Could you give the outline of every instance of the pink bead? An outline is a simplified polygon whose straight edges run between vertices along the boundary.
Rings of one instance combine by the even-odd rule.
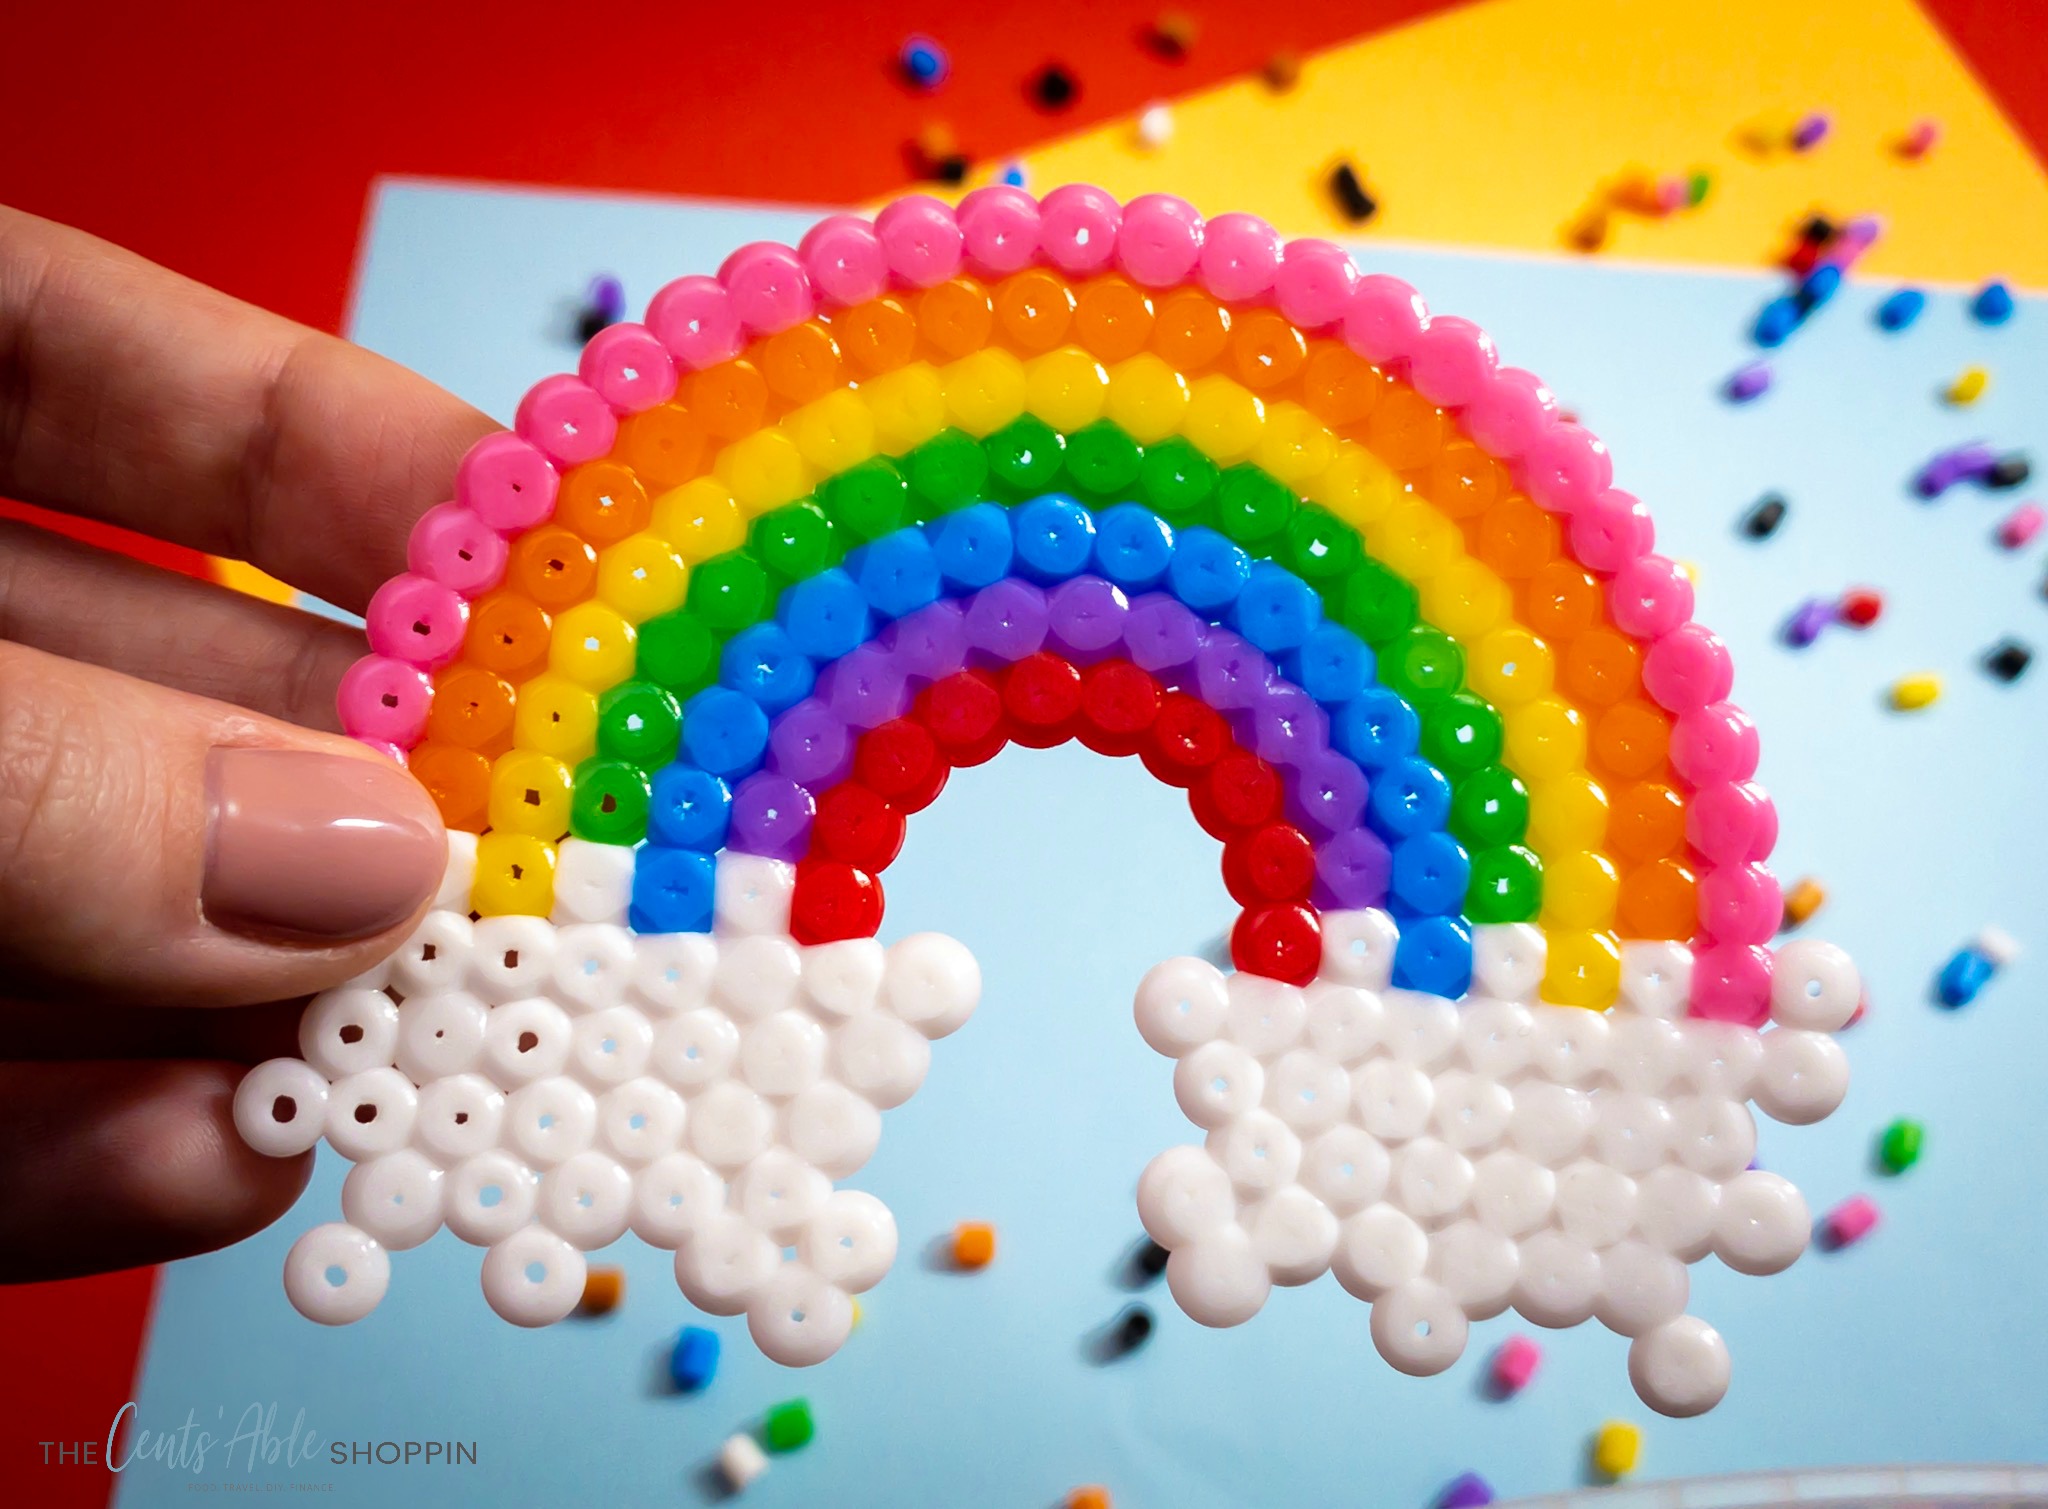
[[[677,375],[673,358],[646,326],[622,322],[601,330],[586,345],[578,367],[581,377],[618,413],[630,415],[645,411],[667,401],[677,389]]]
[[[1403,360],[1414,350],[1429,312],[1420,295],[1407,283],[1382,273],[1360,277],[1344,319],[1343,338],[1353,352],[1384,368]]]
[[[456,590],[409,571],[385,582],[372,597],[365,613],[367,636],[373,652],[427,669],[444,663],[460,651],[468,620],[468,605]]]
[[[1732,689],[1733,671],[1731,659],[1723,642],[1703,625],[1688,622],[1654,642],[1643,659],[1642,678],[1645,689],[1657,703],[1671,713],[1682,714],[1726,698]]]
[[[833,307],[849,307],[880,297],[889,287],[888,263],[872,223],[853,215],[834,215],[813,226],[797,248],[812,286],[822,302]]]
[[[1521,369],[1499,369],[1487,390],[1465,409],[1460,418],[1468,434],[1483,450],[1500,459],[1514,461],[1526,454],[1553,424],[1556,401],[1548,388],[1533,374]]]
[[[743,347],[742,327],[726,289],[716,278],[695,275],[675,280],[659,290],[650,303],[645,322],[683,370],[701,370],[732,359]]]
[[[1186,281],[1199,262],[1203,244],[1204,223],[1198,212],[1186,201],[1172,195],[1148,193],[1126,204],[1117,238],[1117,254],[1120,267],[1135,282],[1148,287],[1167,287]]]
[[[1341,321],[1350,305],[1360,277],[1350,256],[1333,243],[1315,239],[1297,239],[1286,244],[1274,287],[1276,304],[1285,318],[1304,331],[1313,332]]]
[[[725,285],[733,311],[751,334],[769,336],[803,322],[814,312],[815,302],[799,253],[778,243],[758,242],[744,246],[727,258],[719,271],[719,280]]]
[[[1570,515],[1591,504],[1612,485],[1612,462],[1603,443],[1578,424],[1559,421],[1551,423],[1521,458],[1522,483],[1532,500],[1547,511]]]
[[[1860,1240],[1876,1227],[1880,1219],[1879,1207],[1867,1196],[1859,1194],[1842,1201],[1828,1213],[1823,1222],[1823,1235],[1826,1247],[1838,1249]]]
[[[1775,840],[1777,825],[1774,806],[1763,789],[1752,782],[1722,782],[1695,789],[1686,815],[1687,841],[1712,865],[1735,865],[1767,859]]]
[[[526,440],[510,432],[498,432],[475,442],[458,465],[454,487],[455,501],[471,510],[493,529],[509,536],[551,518],[559,483],[559,476],[542,452]]]
[[[1673,726],[1669,752],[1674,768],[1693,787],[1746,780],[1754,774],[1759,754],[1758,730],[1744,712],[1724,700],[1679,716]]]
[[[2017,507],[1999,524],[1998,537],[2001,545],[2008,549],[2018,549],[2030,542],[2041,530],[2048,517],[2038,503],[2028,502]]]
[[[1647,506],[1628,493],[1610,487],[1590,505],[1575,512],[1569,519],[1570,540],[1573,556],[1587,569],[1609,576],[1652,549],[1656,532]]]
[[[433,696],[432,680],[419,667],[376,654],[361,657],[343,674],[337,694],[337,709],[344,732],[366,743],[390,744],[406,750],[418,743],[425,727]]]
[[[1760,946],[1716,943],[1695,952],[1692,972],[1691,1009],[1692,1016],[1756,1027],[1768,1021],[1772,959],[1768,950]]]
[[[1768,869],[1758,864],[1711,867],[1699,881],[1698,899],[1702,929],[1721,942],[1737,944],[1767,944],[1784,924],[1784,903],[1780,885]]]
[[[897,280],[912,287],[925,288],[944,282],[957,274],[962,258],[962,234],[951,209],[938,200],[926,195],[912,195],[897,199],[883,209],[876,218],[876,232],[891,271]]]
[[[1263,220],[1249,214],[1227,213],[1205,223],[1198,264],[1202,283],[1215,298],[1228,302],[1248,302],[1264,297],[1273,287],[1282,262],[1283,244],[1277,232]]]
[[[1425,325],[1409,358],[1409,376],[1416,389],[1431,402],[1446,408],[1463,408],[1487,391],[1497,365],[1497,355],[1491,338],[1474,323],[1454,316],[1435,316]]]
[[[558,466],[574,466],[606,455],[616,439],[617,421],[610,408],[591,386],[576,376],[556,375],[534,385],[522,399],[515,417],[515,429]]]
[[[1006,276],[1030,266],[1039,253],[1041,214],[1037,200],[1021,188],[1000,183],[976,189],[963,198],[956,213],[967,260],[974,270],[985,276]]]
[[[1518,1393],[1531,1382],[1542,1358],[1541,1347],[1529,1337],[1518,1334],[1509,1338],[1495,1352],[1491,1360],[1490,1375],[1495,1391],[1503,1396]]]
[[[1691,618],[1694,606],[1694,591],[1689,577],[1675,562],[1654,554],[1635,558],[1613,575],[1609,593],[1609,612],[1617,627],[1633,637],[1650,641],[1672,632]]]
[[[1108,267],[1115,255],[1123,213],[1117,201],[1105,191],[1090,185],[1071,184],[1054,188],[1040,203],[1040,238],[1045,255],[1060,270],[1071,275],[1092,275]]]
[[[453,502],[437,505],[417,520],[408,538],[408,569],[420,576],[441,584],[467,599],[475,599],[501,581],[509,553],[505,539],[472,510]]]

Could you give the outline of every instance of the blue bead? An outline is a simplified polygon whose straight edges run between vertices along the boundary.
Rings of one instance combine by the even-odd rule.
[[[1397,987],[1420,991],[1455,1000],[1463,996],[1471,984],[1472,946],[1469,930],[1462,921],[1449,915],[1401,919],[1391,981]]]
[[[682,1329],[675,1343],[670,1360],[670,1375],[677,1389],[687,1392],[700,1390],[711,1381],[716,1371],[720,1352],[720,1341],[716,1333],[702,1327],[690,1326]]]
[[[649,844],[642,847],[636,855],[629,918],[632,929],[641,933],[709,932],[712,928],[716,885],[716,856],[707,852]]]
[[[1008,509],[993,503],[979,503],[946,515],[931,528],[932,544],[942,580],[952,592],[975,592],[1009,576],[1014,558],[1014,536]]]
[[[1938,992],[1943,1005],[1957,1007],[1971,1003],[1989,981],[1994,971],[1992,963],[1972,948],[1963,948],[1951,957],[1939,976]]]
[[[1420,757],[1408,756],[1395,761],[1373,777],[1368,807],[1375,826],[1386,836],[1397,839],[1442,828],[1451,806],[1451,789],[1446,776]]]
[[[1172,593],[1196,612],[1212,614],[1229,607],[1243,589],[1250,576],[1252,560],[1239,546],[1218,532],[1200,526],[1181,532],[1167,576]]]
[[[657,770],[651,783],[649,838],[652,843],[711,852],[719,850],[725,842],[732,795],[726,782],[697,766],[678,762]]]
[[[771,716],[795,704],[811,693],[816,671],[810,659],[797,647],[789,633],[778,623],[766,622],[747,627],[728,641],[721,654],[721,679],[724,685],[750,698]]]
[[[1128,593],[1153,587],[1165,576],[1174,552],[1174,534],[1170,525],[1144,506],[1129,502],[1115,505],[1098,516],[1095,549],[1096,570]]]
[[[1421,729],[1419,716],[1399,694],[1383,686],[1372,686],[1339,709],[1333,721],[1332,737],[1337,746],[1368,772],[1383,769],[1417,752]]]
[[[1881,327],[1889,331],[1900,331],[1911,325],[1922,313],[1926,304],[1926,295],[1914,288],[1902,288],[1887,298],[1878,310],[1877,319]]]
[[[1417,834],[1402,841],[1393,848],[1391,892],[1400,903],[1417,913],[1431,915],[1456,913],[1462,908],[1470,878],[1470,863],[1464,847],[1447,833],[1438,831]]]
[[[845,565],[875,613],[890,619],[901,617],[938,599],[942,589],[940,570],[934,548],[919,529],[905,527],[850,553]]]
[[[1005,185],[1022,188],[1026,183],[1026,175],[1021,165],[1014,162],[1005,167],[1001,176],[1001,180]]]
[[[1971,305],[1972,314],[1979,322],[1990,325],[2003,324],[2011,318],[2015,310],[2014,300],[2008,288],[2001,282],[1995,280],[1986,284],[1976,296]]]
[[[750,697],[726,687],[713,687],[697,694],[685,706],[681,745],[698,766],[734,782],[759,767],[766,750],[770,728],[768,714]]]
[[[1290,571],[1268,560],[1253,564],[1246,584],[1228,615],[1238,632],[1248,641],[1271,655],[1300,646],[1321,620],[1321,601],[1311,587]]]
[[[1355,633],[1337,624],[1325,622],[1316,626],[1300,646],[1290,651],[1280,660],[1283,674],[1325,706],[1340,708],[1357,698],[1373,683],[1376,667],[1374,653]]]
[[[1802,312],[1794,297],[1781,297],[1770,301],[1758,315],[1753,337],[1760,346],[1773,347],[1781,345],[1797,327],[1802,318]]]
[[[1842,270],[1837,264],[1823,263],[1813,268],[1800,283],[1796,296],[1803,314],[1825,303],[1838,291],[1842,281]]]
[[[1076,499],[1062,494],[1049,494],[1018,507],[1013,520],[1018,573],[1041,585],[1062,582],[1086,569],[1094,548],[1095,525],[1092,513]]]
[[[868,605],[857,583],[843,570],[836,566],[792,586],[782,595],[779,618],[797,649],[814,660],[829,661],[845,655],[872,636],[872,622]]]

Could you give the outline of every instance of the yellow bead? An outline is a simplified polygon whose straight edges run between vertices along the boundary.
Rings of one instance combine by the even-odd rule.
[[[1502,709],[1518,707],[1552,691],[1555,674],[1554,657],[1546,642],[1526,628],[1510,624],[1486,633],[1467,652],[1467,681],[1472,690]]]
[[[1625,1422],[1607,1421],[1599,1429],[1593,1447],[1593,1465],[1601,1476],[1612,1479],[1624,1477],[1635,1470],[1640,1453],[1641,1435],[1639,1428]]]
[[[1396,501],[1380,524],[1365,530],[1367,549],[1394,572],[1416,585],[1426,581],[1463,554],[1462,536],[1455,525],[1420,498],[1410,492]]]
[[[1022,364],[1015,355],[999,347],[988,347],[950,365],[941,373],[950,422],[973,437],[984,437],[1017,419],[1024,411],[1028,389]]]
[[[1586,848],[1545,855],[1543,859],[1542,919],[1547,929],[1585,929],[1605,927],[1612,921],[1619,883],[1615,867],[1604,855]]]
[[[1178,432],[1185,417],[1189,395],[1184,377],[1156,355],[1143,353],[1118,364],[1110,373],[1108,416],[1141,444],[1153,444]]]
[[[1197,379],[1191,389],[1183,432],[1199,451],[1219,465],[1229,466],[1250,456],[1258,444],[1266,420],[1262,400],[1241,385],[1217,374]]]
[[[1369,529],[1384,519],[1402,493],[1401,483],[1394,473],[1365,447],[1349,442],[1342,442],[1330,466],[1304,488],[1305,495],[1357,529]]]
[[[945,402],[943,386],[937,372],[927,363],[915,362],[865,381],[857,391],[873,414],[877,448],[894,455],[904,453],[936,435],[945,425]]]
[[[834,476],[875,454],[875,418],[865,403],[853,392],[842,387],[790,413],[782,422],[784,430],[792,436],[802,457],[821,476]]]
[[[1529,831],[1533,845],[1541,855],[1596,847],[1603,842],[1609,822],[1609,800],[1602,787],[1583,771],[1530,783]],[[1521,773],[1510,758],[1509,768]],[[1512,725],[1513,716],[1505,720]]]
[[[549,670],[594,692],[606,691],[631,677],[635,665],[637,632],[616,610],[600,602],[587,602],[571,607],[555,618],[549,653]]]
[[[1587,930],[1550,930],[1547,935],[1547,956],[1546,971],[1540,994],[1543,1001],[1556,1005],[1603,1009],[1612,1003],[1619,987],[1620,953],[1617,942],[1607,933]]]
[[[617,611],[628,622],[635,625],[681,606],[685,598],[688,575],[680,555],[666,539],[651,531],[635,535],[598,554],[598,599]]]
[[[737,503],[729,489],[712,477],[700,477],[660,495],[653,507],[653,531],[668,542],[686,563],[692,566],[740,547],[746,540],[746,525]]]
[[[1298,404],[1280,403],[1268,406],[1267,419],[1253,457],[1258,466],[1299,493],[1305,491],[1307,484],[1330,467],[1336,455],[1336,440],[1328,429]]]
[[[1905,677],[1894,683],[1890,693],[1892,705],[1899,710],[1920,710],[1930,705],[1940,698],[1942,683],[1940,676],[1930,673],[1922,673]]]
[[[1460,642],[1471,643],[1509,619],[1512,611],[1512,597],[1504,582],[1484,563],[1468,555],[1460,555],[1420,585],[1419,594],[1424,618]]]
[[[1949,387],[1946,396],[1949,403],[1960,406],[1972,404],[1983,395],[1988,386],[1988,374],[1981,368],[1972,368],[1965,370]]]
[[[811,485],[811,473],[794,440],[780,429],[763,429],[730,444],[719,456],[714,472],[730,491],[744,515],[751,518],[806,495]]]
[[[516,748],[542,753],[573,766],[595,753],[598,718],[597,694],[558,674],[548,673],[531,679],[518,689],[514,720],[514,741]]]
[[[1505,720],[1506,763],[1529,783],[1583,769],[1586,759],[1587,733],[1584,717],[1573,707],[1554,696],[1538,699],[1516,710],[1513,716]]]
[[[1109,379],[1107,373],[1091,353],[1070,345],[1041,355],[1026,364],[1026,401],[1029,411],[1061,434],[1071,434],[1100,418],[1107,403]]]
[[[478,840],[475,872],[470,905],[480,916],[525,915],[547,917],[553,909],[553,887],[556,853],[553,845],[527,834],[493,831],[484,833]]]
[[[530,749],[514,749],[499,757],[493,764],[488,811],[489,826],[493,831],[526,835],[545,841],[558,840],[569,831],[573,778],[569,766],[560,760]]]

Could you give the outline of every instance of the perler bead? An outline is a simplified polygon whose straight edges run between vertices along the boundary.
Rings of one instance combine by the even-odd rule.
[[[351,1162],[339,1221],[302,1236],[286,1262],[286,1293],[309,1318],[341,1325],[376,1306],[399,1252],[446,1228],[482,1249],[485,1299],[517,1325],[561,1320],[591,1288],[585,1255],[630,1232],[671,1252],[681,1292],[789,1366],[832,1356],[898,1250],[894,1217],[849,1181],[981,995],[974,956],[934,933],[877,940],[906,827],[962,767],[1072,739],[1173,785],[1220,850],[1232,967],[1169,959],[1138,983],[1133,1015],[1197,1133],[1137,1178],[1149,1266],[1196,1321],[1228,1326],[1325,1271],[1370,1306],[1374,1345],[1403,1372],[1438,1373],[1461,1355],[1470,1323],[1512,1309],[1548,1328],[1596,1319],[1628,1339],[1630,1379],[1664,1413],[1708,1410],[1728,1386],[1726,1344],[1687,1309],[1687,1266],[1710,1252],[1747,1274],[1795,1261],[1810,1233],[1799,1191],[1751,1165],[1755,1108],[1794,1125],[1829,1115],[1847,1089],[1837,1032],[1863,997],[1854,965],[1816,939],[1774,944],[1786,905],[1766,866],[1778,830],[1725,645],[1693,618],[1693,591],[1600,443],[1479,331],[1322,241],[1285,242],[1258,219],[1069,184],[1037,198],[1007,184],[821,221],[795,250],[758,244],[655,292],[642,325],[612,325],[521,404],[516,431],[477,444],[368,616],[372,652],[343,679],[343,727],[407,760],[451,828],[447,884],[402,951],[307,1009],[298,1056],[252,1070],[235,1100],[244,1139],[273,1156],[327,1142]],[[1816,263],[1795,315],[1832,291]],[[678,1386],[706,1371],[678,1345]]]

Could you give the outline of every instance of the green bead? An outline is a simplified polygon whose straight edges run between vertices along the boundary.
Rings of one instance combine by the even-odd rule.
[[[1901,1173],[1915,1164],[1921,1156],[1924,1134],[1924,1124],[1909,1118],[1898,1118],[1889,1124],[1882,1136],[1880,1147],[1880,1158],[1886,1170],[1894,1174]]]
[[[614,845],[635,845],[645,837],[650,803],[649,777],[640,766],[621,760],[598,757],[580,763],[575,773],[571,809],[571,832],[578,838]]]
[[[1497,764],[1475,771],[1455,783],[1448,826],[1453,835],[1476,850],[1520,843],[1525,836],[1530,798],[1524,784],[1511,770]]]
[[[1338,620],[1379,651],[1415,626],[1420,608],[1416,589],[1380,562],[1369,559],[1362,561],[1346,581]]]
[[[652,769],[664,766],[676,757],[681,718],[678,699],[650,680],[633,680],[606,691],[599,699],[598,749],[602,755]],[[641,655],[645,658],[644,630]]]
[[[1358,565],[1361,555],[1357,532],[1317,505],[1303,505],[1297,509],[1287,528],[1285,558],[1296,574],[1311,582],[1342,576]]]
[[[838,562],[844,551],[837,545],[837,531],[819,504],[807,499],[781,507],[757,519],[750,530],[749,546],[770,572],[787,582],[803,581]]]
[[[1179,529],[1202,522],[1218,487],[1221,472],[1215,463],[1182,437],[1173,437],[1146,448],[1139,468],[1138,489],[1141,500]]]
[[[1418,625],[1379,653],[1380,679],[1416,705],[1449,695],[1461,686],[1464,666],[1462,651],[1449,637],[1434,629]]]
[[[758,559],[744,551],[734,551],[701,563],[689,572],[686,606],[701,617],[715,631],[727,635],[759,620],[766,612],[770,599],[770,582],[767,571]]]
[[[1708,174],[1702,171],[1693,173],[1688,180],[1687,202],[1689,206],[1697,206],[1705,200],[1711,186],[1711,180]]]
[[[1052,489],[1063,465],[1064,440],[1053,428],[1035,416],[1025,415],[983,440],[983,448],[992,478],[1017,498],[1035,497]]]
[[[798,1398],[776,1406],[767,1413],[762,1437],[768,1450],[780,1453],[800,1449],[814,1438],[815,1427],[807,1399]]]
[[[1501,756],[1504,735],[1500,718],[1490,704],[1472,692],[1460,691],[1439,699],[1424,709],[1421,749],[1426,758],[1453,777],[1495,764]]]
[[[1068,437],[1065,453],[1065,471],[1077,492],[1097,498],[1125,498],[1131,495],[1140,472],[1144,454],[1136,441],[1114,423],[1104,420],[1084,427]]]
[[[948,428],[913,450],[906,459],[909,484],[924,517],[935,517],[981,500],[986,490],[989,462],[980,445],[962,431]]]
[[[909,512],[908,485],[896,462],[886,457],[871,457],[820,485],[818,497],[828,516],[859,540],[871,541],[901,528]]]
[[[654,683],[684,700],[716,679],[723,640],[702,617],[685,607],[651,619],[640,625],[637,642],[637,675],[641,681]]]
[[[1251,464],[1240,464],[1221,473],[1216,504],[1219,530],[1249,550],[1260,542],[1272,542],[1287,528],[1297,507],[1297,498],[1284,484]],[[1271,554],[1270,544],[1266,551],[1253,550],[1253,554]]]
[[[1542,892],[1542,869],[1537,855],[1520,845],[1505,845],[1474,852],[1471,857],[1471,871],[1465,908],[1468,919],[1474,924],[1520,922],[1534,919],[1540,911]]]

